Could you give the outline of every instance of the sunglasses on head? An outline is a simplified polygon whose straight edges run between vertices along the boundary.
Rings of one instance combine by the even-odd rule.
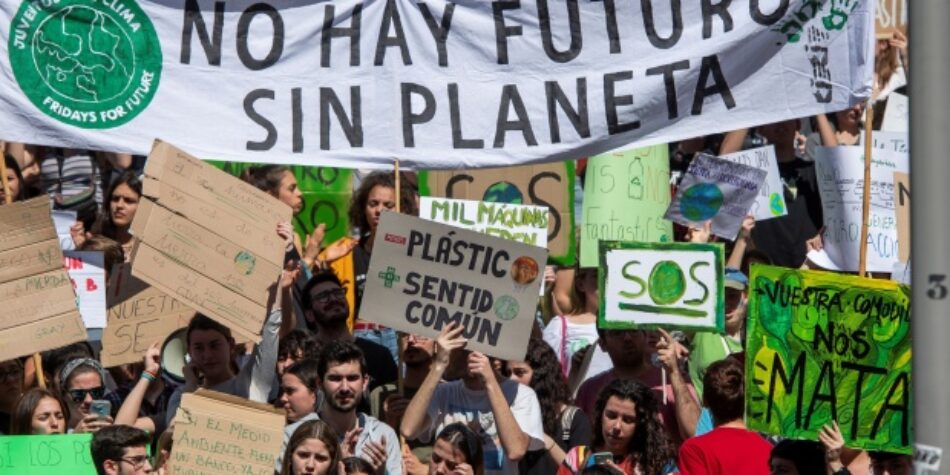
[[[78,404],[83,402],[86,398],[87,394],[91,396],[93,400],[98,400],[103,398],[105,393],[105,388],[100,386],[95,388],[85,389],[76,389],[68,390],[67,392],[72,400]]]

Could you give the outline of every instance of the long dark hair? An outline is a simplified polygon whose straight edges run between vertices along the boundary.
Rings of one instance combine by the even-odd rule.
[[[371,190],[378,186],[395,190],[395,176],[393,172],[376,171],[370,174],[363,179],[358,189],[353,193],[348,211],[349,222],[351,227],[358,227],[362,233],[369,233],[370,227],[366,218],[365,209]],[[416,190],[410,185],[401,173],[400,188],[400,213],[413,215],[417,213],[415,200]]]
[[[437,438],[445,441],[465,457],[465,463],[471,466],[475,475],[484,475],[484,459],[481,439],[475,432],[463,423],[457,422],[445,426],[437,436]]]
[[[5,165],[8,170],[12,170],[18,182],[18,190],[17,195],[11,198],[11,202],[22,200],[30,197],[28,192],[28,188],[24,182],[20,166],[16,159],[12,155],[5,153],[4,156]]]
[[[331,461],[327,475],[337,475],[339,461],[342,459],[341,452],[335,431],[326,423],[320,420],[310,420],[300,425],[294,432],[288,441],[282,464],[281,475],[293,475],[293,454],[297,447],[305,441],[309,439],[317,439],[324,443],[330,454]]]
[[[630,441],[625,455],[633,457],[645,474],[661,474],[674,456],[673,450],[666,433],[658,417],[658,406],[655,398],[650,389],[634,380],[616,379],[603,389],[596,402],[593,429],[592,447],[597,451],[605,445],[603,433],[603,412],[610,397],[632,401],[635,406],[636,421],[635,431]]]
[[[262,165],[248,168],[242,175],[241,178],[255,187],[276,197],[279,192],[281,182],[285,173],[290,171],[289,167],[282,165]]]
[[[117,228],[112,218],[110,205],[115,190],[121,185],[126,185],[134,191],[141,200],[142,193],[142,183],[138,175],[132,171],[126,171],[113,181],[108,190],[105,196],[103,209],[99,217],[92,230],[93,234],[99,234],[107,237],[111,239],[117,239]]]
[[[529,343],[525,362],[532,368],[533,374],[531,381],[531,386],[538,398],[541,410],[544,432],[555,440],[561,439],[560,414],[558,409],[561,404],[569,404],[571,400],[570,392],[554,350],[543,340],[532,338]]]
[[[41,388],[32,388],[20,396],[16,404],[11,422],[10,435],[32,435],[32,422],[33,414],[41,401],[46,398],[50,398],[56,400],[59,405],[64,417],[63,425],[65,430],[68,426],[70,417],[69,408],[61,397],[49,390]]]

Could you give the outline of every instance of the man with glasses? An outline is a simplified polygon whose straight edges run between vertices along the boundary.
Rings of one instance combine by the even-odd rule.
[[[144,475],[150,473],[152,468],[145,448],[150,441],[149,435],[143,431],[129,426],[121,425],[114,425],[103,428],[94,434],[90,446],[92,458],[99,475]]]
[[[346,297],[346,291],[339,279],[333,271],[327,270],[314,274],[307,283],[302,293],[302,301],[306,323],[315,334],[318,346],[323,347],[334,341],[350,341],[360,348],[369,363],[367,370],[370,378],[369,387],[370,391],[381,385],[397,381],[397,369],[391,353],[387,348],[374,342],[353,336],[346,325],[350,310]],[[359,409],[368,412],[367,398],[363,398],[363,406]]]

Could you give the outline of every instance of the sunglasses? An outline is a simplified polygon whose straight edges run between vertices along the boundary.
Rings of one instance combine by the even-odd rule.
[[[74,402],[78,404],[83,402],[88,394],[91,396],[93,400],[98,400],[103,398],[105,394],[105,388],[100,386],[95,388],[85,389],[76,389],[68,390],[67,393]]]

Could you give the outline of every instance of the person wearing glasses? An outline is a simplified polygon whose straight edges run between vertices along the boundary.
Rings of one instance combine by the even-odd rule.
[[[0,363],[0,434],[8,433],[15,406],[23,391],[23,366],[18,359],[13,359]]]
[[[349,341],[355,343],[372,364],[367,368],[370,379],[369,392],[380,386],[397,380],[397,370],[390,351],[385,347],[372,341],[351,335],[346,322],[351,312],[346,297],[346,291],[336,274],[329,269],[314,274],[307,283],[302,293],[302,302],[307,326],[316,334],[317,346],[321,348],[334,341]],[[360,408],[364,412],[369,412],[367,404]]]
[[[98,475],[144,475],[150,473],[152,468],[146,451],[146,447],[150,441],[149,435],[144,431],[125,425],[115,425],[103,428],[94,434],[90,446],[91,455]]]
[[[93,401],[104,399],[107,391],[104,384],[106,378],[104,369],[97,360],[90,358],[80,358],[69,361],[60,369],[59,379],[63,397],[70,406],[71,419],[69,425],[72,432],[81,433],[94,433],[105,427],[113,424],[113,415],[102,415],[92,413],[91,408]]]

